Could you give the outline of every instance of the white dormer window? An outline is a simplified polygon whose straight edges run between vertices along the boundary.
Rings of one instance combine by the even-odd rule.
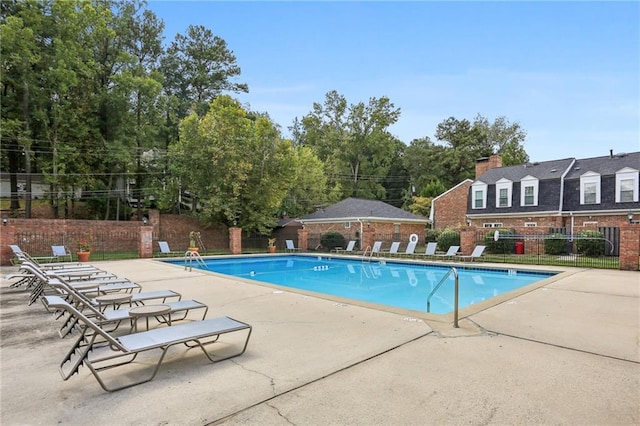
[[[580,205],[593,204],[600,204],[600,174],[592,172],[587,172],[580,177]]]
[[[487,189],[487,185],[486,183],[478,181],[472,184],[472,209],[482,209],[486,208]]]
[[[639,186],[639,171],[631,168],[626,167],[616,172],[616,188],[615,199],[616,203],[638,202],[639,198],[638,190]]]
[[[520,202],[521,206],[538,206],[538,197],[539,179],[529,175],[521,179],[521,198]]]
[[[496,182],[496,207],[500,208],[511,207],[512,191],[512,181],[503,178]]]

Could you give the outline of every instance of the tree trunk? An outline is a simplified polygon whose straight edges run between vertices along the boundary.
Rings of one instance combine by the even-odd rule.
[[[20,203],[18,191],[18,181],[17,177],[19,169],[20,158],[19,145],[15,140],[11,140],[10,147],[8,153],[9,164],[10,180],[10,193],[11,191],[10,200],[11,198],[10,206],[10,210],[15,211],[20,209]]]
[[[31,218],[31,202],[32,192],[31,169],[31,140],[25,142],[24,150],[25,158],[26,185],[25,202],[25,218]],[[24,83],[24,87],[22,108],[25,134],[31,137],[30,131],[29,106],[29,87],[26,81]]]

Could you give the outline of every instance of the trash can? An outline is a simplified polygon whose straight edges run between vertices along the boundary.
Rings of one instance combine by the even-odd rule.
[[[515,242],[515,253],[519,255],[524,254],[524,243],[522,242]]]

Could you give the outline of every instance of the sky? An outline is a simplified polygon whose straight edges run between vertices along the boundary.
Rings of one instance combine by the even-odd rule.
[[[326,93],[334,90],[345,97],[350,105],[385,96],[402,111],[399,120],[388,130],[405,143],[428,136],[435,142],[436,125],[450,117],[472,120],[479,114],[492,121],[503,115],[510,123],[518,122],[528,135],[523,146],[533,162],[573,157],[586,158],[640,150],[640,2],[634,1],[535,1],[473,2],[398,1],[348,2],[327,1],[247,2],[149,0],[148,6],[165,24],[165,43],[170,43],[177,33],[185,34],[189,25],[203,25],[225,40],[242,71],[237,81],[249,85],[249,94],[230,94],[255,112],[267,112],[288,138],[291,123],[311,112],[314,103],[324,103]]]

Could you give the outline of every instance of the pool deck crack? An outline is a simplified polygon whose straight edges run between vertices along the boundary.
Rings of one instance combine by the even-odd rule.
[[[631,360],[610,355],[603,354],[581,349],[566,346],[557,344],[534,339],[520,336],[499,332],[487,329],[481,326],[471,319],[467,319],[477,325],[480,328],[486,331],[488,335],[502,336],[507,337],[514,339],[521,340],[544,345],[561,349],[568,350],[614,360],[626,362],[638,365],[640,365],[640,361]]]
[[[273,405],[268,403],[277,398],[291,393],[310,385],[348,370],[359,365],[363,364],[417,341],[434,333],[432,327],[430,331],[419,335],[394,346],[338,369],[330,373],[300,384],[282,392],[256,402],[233,413],[227,415],[206,424],[209,425],[219,425],[224,423],[228,420],[241,413],[261,405],[264,404],[272,408],[276,409],[279,415],[281,414]],[[285,416],[280,416],[292,424]]]

